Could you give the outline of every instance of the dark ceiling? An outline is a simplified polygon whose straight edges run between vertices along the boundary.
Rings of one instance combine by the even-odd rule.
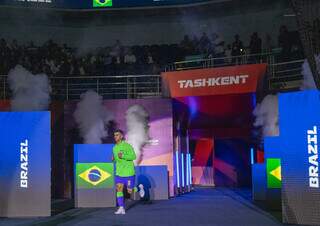
[[[47,9],[21,8],[0,7],[0,20],[4,20],[8,21],[13,20],[24,20],[31,23],[37,21],[37,23],[50,23],[54,25],[58,23],[62,23],[67,26],[68,23],[77,22],[89,23],[92,21],[103,24],[103,20],[114,21],[114,23],[121,23],[121,17],[130,18],[134,21],[149,19],[155,20],[158,18],[162,19],[165,17],[175,17],[192,15],[196,15],[199,17],[213,16],[217,17],[221,17],[230,15],[241,14],[252,11],[261,11],[277,7],[290,8],[289,0],[223,0],[218,2],[214,1],[210,3],[192,6],[161,8],[162,7],[156,8],[121,9],[109,10],[69,10]]]

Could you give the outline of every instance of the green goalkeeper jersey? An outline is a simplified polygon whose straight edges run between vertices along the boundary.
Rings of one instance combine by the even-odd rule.
[[[116,144],[113,148],[113,153],[114,159],[116,166],[116,176],[125,177],[135,176],[135,168],[133,160],[137,159],[136,158],[136,155],[132,146],[126,142],[124,141],[119,142],[121,143]],[[121,151],[123,155],[121,159],[119,158],[118,153],[120,153]]]

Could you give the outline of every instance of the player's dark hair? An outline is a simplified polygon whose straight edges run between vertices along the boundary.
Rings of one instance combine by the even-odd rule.
[[[124,135],[124,133],[121,129],[117,129],[112,133],[119,133],[123,135]]]

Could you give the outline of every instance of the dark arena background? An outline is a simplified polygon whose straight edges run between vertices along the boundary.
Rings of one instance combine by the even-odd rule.
[[[118,225],[235,226],[320,225],[320,188],[318,146],[318,134],[320,123],[320,2],[316,0],[60,0],[0,0],[0,225]],[[135,151],[136,159],[125,159],[134,162],[135,179],[133,192],[130,196],[131,181],[125,186],[124,193],[119,192],[116,151],[118,145],[113,138],[122,129],[126,141]],[[126,201],[122,212],[119,196]]]

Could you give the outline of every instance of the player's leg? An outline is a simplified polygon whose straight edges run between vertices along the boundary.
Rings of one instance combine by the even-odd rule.
[[[139,186],[137,187],[139,187],[138,191],[139,191],[140,198],[144,198],[145,197],[145,193],[144,186],[143,184],[139,184]]]
[[[135,185],[135,176],[132,176],[128,178],[127,183],[127,190],[133,200],[133,196],[135,192],[139,191],[139,192],[140,197],[143,198],[145,193],[144,190],[144,188],[142,184],[139,185],[139,190],[137,188]]]
[[[135,176],[132,176],[127,178],[127,184],[126,182],[127,187],[127,191],[129,195],[130,193],[130,198],[133,199],[134,192],[136,191],[135,184]]]
[[[116,178],[116,189],[117,203],[119,207],[119,209],[114,213],[117,214],[125,214],[124,203],[124,196],[123,192],[124,184],[122,183],[121,178],[117,177]]]

